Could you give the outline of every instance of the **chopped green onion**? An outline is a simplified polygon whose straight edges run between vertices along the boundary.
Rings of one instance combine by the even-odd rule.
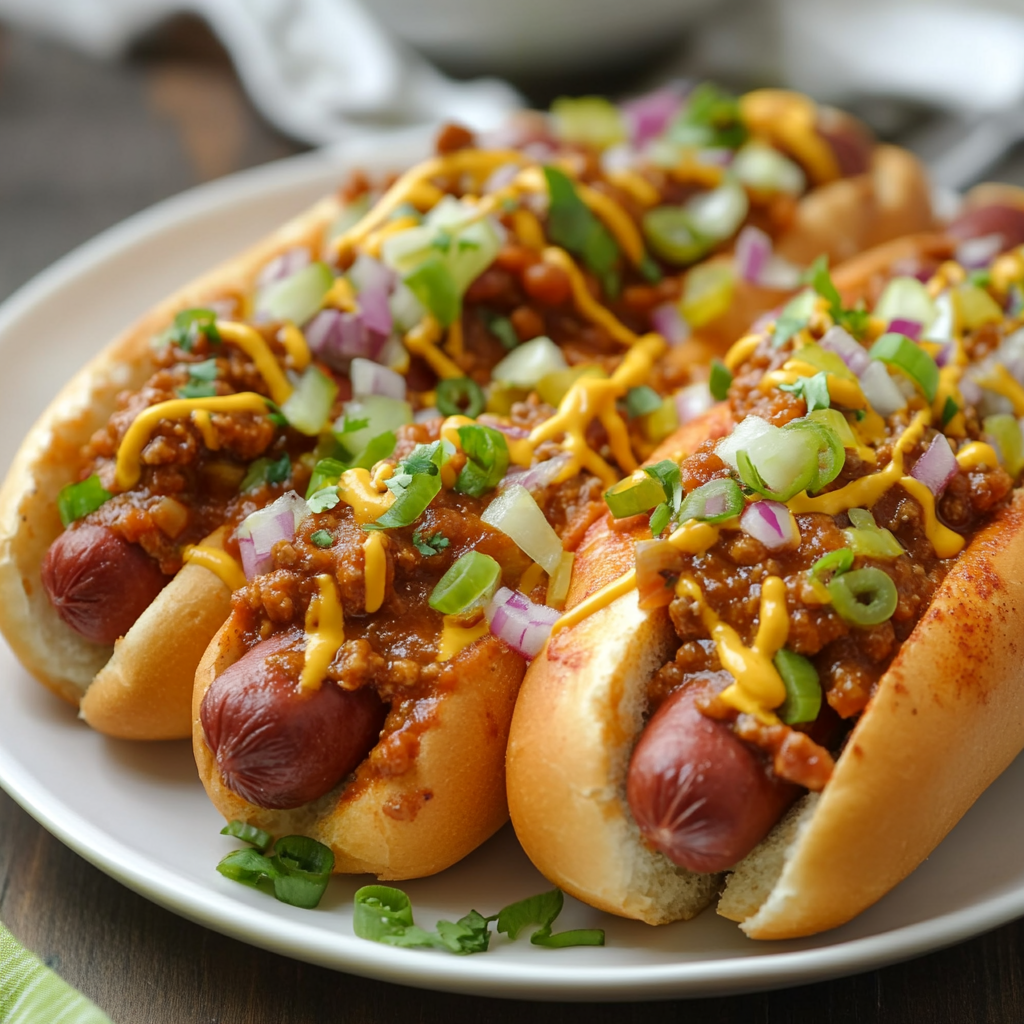
[[[314,316],[322,307],[324,298],[334,282],[334,274],[324,262],[313,262],[289,276],[266,287],[256,299],[256,311],[274,320],[287,321],[302,325]]]
[[[527,489],[520,484],[512,484],[492,502],[481,516],[481,521],[505,533],[534,561],[540,564],[549,575],[553,574],[560,564],[563,551],[562,542]]]
[[[435,254],[422,261],[411,273],[404,277],[404,283],[422,304],[432,312],[442,326],[449,327],[460,317],[462,305],[461,295],[447,263],[439,256]]]
[[[337,484],[342,474],[348,468],[346,464],[334,458],[320,459],[315,465],[309,483],[305,497],[309,498],[315,493],[324,487]]]
[[[540,926],[531,935],[531,944],[553,948],[561,948],[584,945],[604,945],[605,933],[599,929],[580,929],[552,934],[552,925],[563,909],[564,899],[561,890],[557,889],[508,905],[497,914],[497,930],[513,940],[526,928],[532,925]]]
[[[678,428],[679,424],[678,408],[675,401],[671,398],[664,398],[660,402],[658,407],[643,418],[642,427],[646,439],[653,444],[657,444]]]
[[[939,369],[931,355],[905,335],[890,332],[883,335],[874,343],[869,351],[871,357],[896,368],[909,377],[916,383],[929,403],[933,402],[937,392],[939,380]]]
[[[829,552],[815,561],[809,571],[812,578],[820,580],[828,573],[839,575],[852,569],[854,562],[854,553],[847,548],[841,548]]]
[[[762,193],[782,193],[798,197],[802,195],[806,187],[806,177],[800,166],[766,143],[752,140],[741,148],[730,166],[730,172],[743,184]]]
[[[326,424],[339,389],[337,383],[315,365],[310,365],[304,372],[294,390],[281,407],[281,411],[293,428],[308,436],[317,436]]]
[[[1024,467],[1024,441],[1021,434],[1021,426],[1012,414],[996,414],[985,417],[982,423],[983,432],[993,439],[997,447],[1004,467],[1011,477],[1016,478]]]
[[[710,366],[709,388],[713,398],[718,401],[726,400],[733,378],[732,373],[720,359],[713,359]]]
[[[98,475],[94,473],[86,479],[77,483],[67,485],[60,490],[57,499],[58,508],[61,520],[65,528],[75,521],[93,512],[113,496],[103,487]]]
[[[175,316],[171,327],[156,340],[158,344],[172,342],[185,351],[191,351],[199,335],[205,335],[210,342],[216,344],[222,341],[216,326],[216,311],[206,308],[193,308],[181,311]]]
[[[720,262],[712,261],[694,266],[686,275],[683,294],[679,307],[683,317],[692,328],[700,328],[726,313],[730,308],[736,285],[736,277],[731,262]]]
[[[845,328],[858,339],[862,338],[868,324],[868,313],[861,309],[844,309],[841,297],[831,278],[828,268],[828,256],[822,255],[817,257],[805,275],[805,278],[817,294],[828,301],[830,314],[836,324]]]
[[[450,545],[450,541],[440,530],[428,537],[424,537],[421,531],[417,529],[413,534],[412,540],[414,545],[420,553],[426,557],[431,557],[438,554]]]
[[[783,430],[775,428],[750,441],[747,447],[736,452],[737,469],[744,484],[763,495],[781,502],[787,501],[797,494],[813,486],[819,477],[819,451],[823,441],[814,430]]]
[[[885,287],[875,307],[874,315],[887,324],[894,320],[901,319],[920,323],[925,337],[927,331],[938,315],[938,310],[925,284],[913,277],[901,276],[890,280]]]
[[[343,417],[334,424],[335,435],[350,457],[354,457],[363,451],[373,439],[387,432],[395,432],[401,427],[413,422],[412,406],[406,401],[380,395],[365,395],[345,403]]]
[[[236,819],[231,821],[221,830],[220,834],[237,838],[254,846],[259,852],[264,853],[274,843],[271,834],[252,825]]]
[[[478,424],[459,427],[458,433],[463,451],[467,457],[467,462],[460,472],[454,490],[475,497],[480,497],[496,488],[505,475],[510,461],[510,455],[505,437],[500,431],[488,426]]]
[[[889,530],[878,526],[869,510],[857,508],[852,508],[847,511],[852,527],[843,531],[844,536],[851,551],[854,555],[882,560],[897,558],[905,552],[899,542]]]
[[[428,599],[428,603],[431,608],[444,614],[459,614],[480,606],[491,599],[501,580],[501,567],[494,558],[475,550],[471,550],[462,555],[439,580]]]
[[[334,539],[331,533],[325,529],[319,529],[312,534],[310,538],[311,542],[318,548],[328,548],[333,545]]]
[[[478,384],[469,377],[442,379],[436,387],[436,406],[443,416],[464,415],[470,418],[475,418],[483,412],[486,404],[486,396]]]
[[[542,335],[519,346],[502,359],[492,370],[493,380],[517,387],[526,388],[535,388],[541,380],[550,374],[568,369],[563,352],[550,338]]]
[[[409,526],[423,513],[441,489],[442,484],[440,476],[421,473],[413,476],[407,485],[398,493],[395,502],[373,523],[363,525],[362,530],[367,531],[381,530]]]
[[[835,433],[844,448],[855,449],[860,446],[846,417],[840,410],[828,408],[829,409],[818,409],[808,413],[806,419],[826,427]]]
[[[945,428],[960,411],[960,407],[956,401],[952,396],[947,396],[942,409],[941,420],[942,427]]]
[[[605,500],[614,518],[619,519],[645,512],[664,502],[666,497],[664,488],[660,482],[641,470],[637,471],[605,492]]]
[[[286,451],[276,461],[264,456],[251,463],[239,487],[240,494],[257,489],[262,486],[282,483],[290,477],[292,470],[291,461]]]
[[[609,278],[619,257],[619,247],[609,231],[580,198],[572,181],[563,171],[551,166],[544,166],[544,173],[550,198],[547,228],[552,242],[580,256],[587,267],[604,282],[607,291]]]
[[[645,385],[630,388],[627,392],[625,400],[627,415],[630,419],[635,419],[649,414],[661,408],[662,398],[654,389]]]
[[[479,313],[489,331],[502,345],[509,352],[520,344],[520,339],[510,319],[487,309],[480,308]]]
[[[715,241],[699,234],[685,206],[666,206],[654,207],[643,214],[642,227],[645,240],[652,250],[661,258],[675,265],[685,266],[696,262],[709,252]]]
[[[743,119],[739,100],[713,83],[706,82],[698,85],[691,91],[685,105],[669,127],[668,134],[672,140],[688,147],[736,149],[746,141],[748,132]]]
[[[187,398],[214,397],[217,392],[214,383],[217,377],[218,370],[216,357],[201,362],[190,364],[185,364],[189,374],[188,382],[175,390],[178,397]]]
[[[817,474],[807,490],[817,492],[835,479],[841,471],[845,463],[845,448],[839,433],[831,428],[828,424],[817,419],[803,418],[788,422],[782,431],[810,431],[818,438],[818,461]]]
[[[280,838],[274,846],[273,856],[266,856],[253,849],[237,850],[221,860],[216,869],[224,876],[273,894],[280,902],[310,910],[318,905],[327,886],[334,864],[334,855],[331,849],[305,836],[292,835]]]
[[[800,347],[794,354],[794,358],[806,362],[827,373],[840,378],[850,380],[857,380],[856,376],[837,353],[827,350],[816,343],[812,343]]]
[[[600,150],[627,140],[627,131],[623,116],[617,107],[604,97],[588,96],[576,98],[560,97],[551,105],[551,115],[557,137],[565,142],[593,147]]]
[[[690,492],[680,506],[677,517],[680,523],[695,520],[712,523],[723,522],[740,514],[744,509],[746,502],[742,491],[737,483],[730,478],[709,481]]]
[[[775,656],[774,664],[785,685],[786,697],[782,705],[776,709],[779,717],[783,722],[790,725],[814,721],[820,713],[822,694],[818,673],[812,663],[806,658],[783,647]]]
[[[865,567],[836,576],[827,586],[835,610],[845,622],[856,627],[866,627],[880,624],[890,619],[898,604],[898,592],[895,584],[889,575],[880,569],[873,567]]]

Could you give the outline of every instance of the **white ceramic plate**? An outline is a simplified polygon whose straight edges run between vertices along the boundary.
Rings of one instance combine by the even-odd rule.
[[[950,944],[1024,914],[1024,817],[1018,812],[1024,792],[1024,759],[1019,759],[983,797],[925,865],[879,904],[842,929],[811,940],[770,944],[747,941],[735,926],[709,911],[692,923],[656,929],[607,916],[568,899],[559,927],[601,926],[607,930],[607,947],[553,951],[498,938],[489,954],[460,957],[429,951],[392,949],[355,938],[351,928],[351,895],[366,878],[337,879],[317,912],[299,911],[221,877],[213,867],[236,843],[218,835],[222,822],[204,796],[187,743],[137,745],[105,739],[77,721],[72,710],[34,683],[0,644],[0,784],[42,824],[84,857],[131,888],[177,913],[239,939],[318,964],[404,984],[493,996],[595,1000],[707,995],[784,986],[864,970]],[[117,331],[170,290],[257,239],[333,187],[346,166],[401,167],[422,153],[422,141],[407,139],[290,160],[199,189],[156,207],[97,238],[23,288],[0,311],[0,464],[6,467],[27,427],[68,375]],[[440,916],[454,920],[473,907],[485,913],[546,888],[507,828],[460,865],[434,878],[407,883],[420,924],[431,927]]]

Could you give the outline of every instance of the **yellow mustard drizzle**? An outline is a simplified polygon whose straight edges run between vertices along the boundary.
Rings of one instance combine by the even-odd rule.
[[[267,399],[254,392],[243,392],[234,395],[187,399],[174,399],[151,406],[143,410],[130,425],[123,438],[117,452],[115,479],[119,489],[127,490],[137,483],[141,475],[141,453],[159,422],[164,419],[181,419],[192,416],[196,411],[205,411],[209,413],[265,413],[267,408]]]
[[[1024,246],[1013,251],[999,256],[993,264],[990,271],[990,284],[1001,296],[1005,296],[1012,284],[1021,282],[1024,277]]]
[[[619,597],[636,588],[636,572],[635,567],[589,596],[582,602],[563,614],[552,626],[552,635],[566,628],[570,628],[611,603]]]
[[[939,558],[949,558],[955,556],[963,549],[965,542],[963,537],[938,522],[935,511],[935,499],[930,489],[922,482],[911,476],[902,476],[899,483],[921,506],[924,516],[924,531]]]
[[[742,119],[751,132],[778,143],[780,147],[789,151],[803,164],[816,184],[826,183],[841,177],[837,160],[830,146],[817,131],[817,108],[809,98],[798,93],[775,89],[761,89],[746,94],[739,99]]]
[[[204,409],[196,409],[191,414],[191,420],[202,435],[205,446],[212,451],[217,451],[220,447],[220,438],[213,424],[210,412]]]
[[[1024,416],[1024,388],[1012,376],[1003,364],[997,364],[990,373],[978,379],[977,383],[982,387],[992,391],[1006,398],[1012,403],[1015,416]]]
[[[661,198],[659,191],[649,181],[636,171],[627,170],[609,171],[606,176],[610,182],[641,205],[650,207],[660,204]]]
[[[935,417],[941,419],[944,413],[947,401],[951,398],[956,404],[958,409],[962,409],[964,404],[959,388],[959,383],[968,361],[961,340],[957,337],[954,342],[954,350],[946,365],[940,369],[936,397],[932,407]],[[943,428],[946,434],[955,437],[963,437],[966,432],[966,424],[962,412],[958,411]]]
[[[382,246],[385,240],[391,236],[418,226],[420,222],[417,218],[410,216],[396,218],[370,233],[362,243],[362,249],[369,255],[379,259]]]
[[[427,314],[423,321],[405,334],[404,341],[406,348],[413,354],[422,357],[440,378],[445,379],[462,378],[464,374],[460,367],[436,346],[442,335],[442,328],[434,316]]]
[[[573,384],[561,402],[555,415],[534,429],[527,440],[533,449],[546,441],[553,440],[564,433],[563,448],[573,456],[559,475],[559,481],[567,479],[585,467],[609,487],[619,479],[619,475],[587,442],[586,431],[590,422],[596,419],[605,427],[610,448],[617,462],[627,474],[637,468],[625,423],[616,407],[616,402],[631,388],[643,383],[652,369],[654,361],[665,349],[666,342],[658,334],[648,334],[637,340],[610,378],[580,377]],[[520,454],[524,446],[518,445],[514,456]]]
[[[857,381],[843,378],[831,373],[826,373],[826,381],[830,397],[835,404],[850,409],[866,409],[868,403]],[[794,359],[786,363],[782,369],[768,373],[764,376],[759,384],[759,389],[766,393],[782,384],[790,385],[802,378],[816,375],[821,369]]]
[[[316,578],[319,593],[312,598],[306,613],[305,622],[306,637],[303,668],[300,677],[300,688],[305,689],[319,689],[334,657],[344,640],[344,616],[335,581],[330,574],[320,574]]]
[[[280,329],[279,338],[292,362],[295,369],[302,372],[311,362],[311,353],[304,334],[295,324],[288,322]]]
[[[454,321],[449,328],[445,346],[449,355],[455,360],[461,358],[464,352],[464,343],[463,330],[461,318]]]
[[[376,612],[383,603],[385,593],[387,561],[386,556],[386,538],[383,531],[376,531],[369,534],[363,543],[365,594],[365,611],[369,614]]]
[[[515,233],[521,244],[531,249],[539,252],[545,248],[547,241],[540,221],[532,211],[524,207],[520,207],[513,213],[513,226]]]
[[[355,312],[358,308],[354,289],[349,280],[343,276],[338,276],[333,282],[323,300],[326,307],[334,308],[344,312]]]
[[[669,543],[678,550],[684,553],[693,555],[702,554],[711,548],[716,543],[725,524],[714,524],[693,520],[688,520],[677,528],[669,538]]]
[[[368,470],[358,467],[344,471],[338,482],[338,495],[341,500],[353,508],[357,523],[362,524],[375,521],[388,510],[395,499],[394,493],[386,489],[379,491]]]
[[[606,330],[611,337],[625,346],[633,346],[640,337],[624,325],[610,311],[595,300],[591,294],[581,271],[566,251],[558,247],[551,246],[544,249],[543,254],[544,261],[565,271],[569,277],[574,303],[582,316]]]
[[[468,627],[462,626],[451,616],[444,616],[442,632],[438,647],[437,662],[444,662],[449,660],[470,644],[489,633],[489,627],[485,618],[478,623]]]
[[[258,371],[266,383],[272,399],[279,405],[283,404],[292,393],[293,389],[282,369],[266,342],[258,332],[247,324],[217,320],[216,326],[221,338],[237,346],[253,360]]]
[[[447,441],[454,446],[457,450],[461,450],[461,439],[458,433],[458,429],[465,426],[471,426],[476,425],[476,420],[464,415],[456,414],[446,417],[442,424],[440,431],[440,435],[442,439]]]
[[[980,468],[995,469],[999,464],[998,455],[992,446],[983,442],[972,442],[965,445],[955,456],[961,469],[966,470]]]
[[[697,605],[702,623],[714,642],[721,664],[736,681],[722,692],[721,699],[742,713],[752,714],[765,724],[776,724],[779,718],[770,710],[784,703],[786,695],[785,686],[772,660],[785,643],[788,635],[789,623],[784,581],[776,576],[767,576],[761,585],[759,623],[755,640],[751,647],[745,646],[737,632],[722,620],[707,603],[700,587],[692,577],[685,575],[677,582],[676,593],[693,601]]]
[[[234,591],[247,585],[247,580],[239,563],[223,549],[205,545],[187,545],[182,552],[183,561],[203,567],[214,573],[230,590]]]
[[[735,372],[739,366],[751,356],[764,338],[759,334],[748,334],[737,341],[732,345],[724,357],[723,362],[731,372]]]
[[[528,596],[537,586],[541,581],[544,574],[544,568],[534,561],[522,576],[517,589]]]

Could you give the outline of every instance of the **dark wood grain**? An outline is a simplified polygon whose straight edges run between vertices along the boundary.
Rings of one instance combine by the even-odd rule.
[[[326,1021],[437,1024],[520,1021],[655,1024],[683,1019],[718,1024],[802,1024],[826,1020],[838,1024],[948,1022],[997,1024],[1024,1021],[1024,923],[1016,922],[982,937],[911,962],[832,982],[771,993],[683,1002],[589,1006],[505,1001],[426,992],[340,974],[261,951],[194,925],[140,898],[69,851],[0,792],[0,917],[20,939],[106,1010],[116,1024],[292,1024]],[[211,177],[299,150],[263,124],[244,99],[221,50],[196,24],[180,21],[139,48],[131,60],[105,66],[18,34],[0,35],[0,298],[96,231],[157,200]],[[1009,180],[1024,180],[1020,157],[1000,169]]]

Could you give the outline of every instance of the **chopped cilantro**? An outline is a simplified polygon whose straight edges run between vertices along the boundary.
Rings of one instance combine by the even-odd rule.
[[[511,350],[517,347],[520,343],[518,335],[510,319],[485,308],[480,308],[479,312],[488,330],[502,345],[507,350]]]
[[[722,401],[726,399],[733,377],[732,373],[721,360],[713,359],[710,368],[709,388],[713,398],[717,401]]]
[[[958,404],[952,396],[947,396],[942,411],[941,418],[942,426],[946,427],[953,418],[960,412],[960,408]]]
[[[421,554],[428,557],[438,554],[450,544],[449,540],[441,531],[437,531],[428,537],[424,537],[418,528],[413,534],[412,540],[414,545]]]
[[[817,257],[805,275],[805,279],[817,294],[828,301],[830,315],[836,324],[843,327],[858,339],[862,339],[867,329],[869,314],[865,309],[843,309],[841,297],[829,273],[827,255]]]
[[[544,170],[550,197],[548,231],[553,242],[580,256],[588,268],[601,279],[607,291],[612,291],[608,286],[615,283],[609,278],[619,257],[619,247],[612,235],[579,196],[571,179],[563,171],[547,165]]]
[[[828,389],[827,376],[824,370],[810,377],[801,377],[792,384],[779,384],[780,389],[791,393],[805,400],[807,407],[807,414],[819,409],[826,409],[830,407],[831,401]]]
[[[332,546],[333,542],[333,537],[329,531],[325,529],[319,529],[312,534],[310,538],[311,542],[319,548],[327,548]]]
[[[265,457],[255,460],[250,466],[240,486],[241,493],[256,489],[265,484],[275,484],[282,483],[290,477],[292,467],[289,455],[285,453],[275,460]]]

